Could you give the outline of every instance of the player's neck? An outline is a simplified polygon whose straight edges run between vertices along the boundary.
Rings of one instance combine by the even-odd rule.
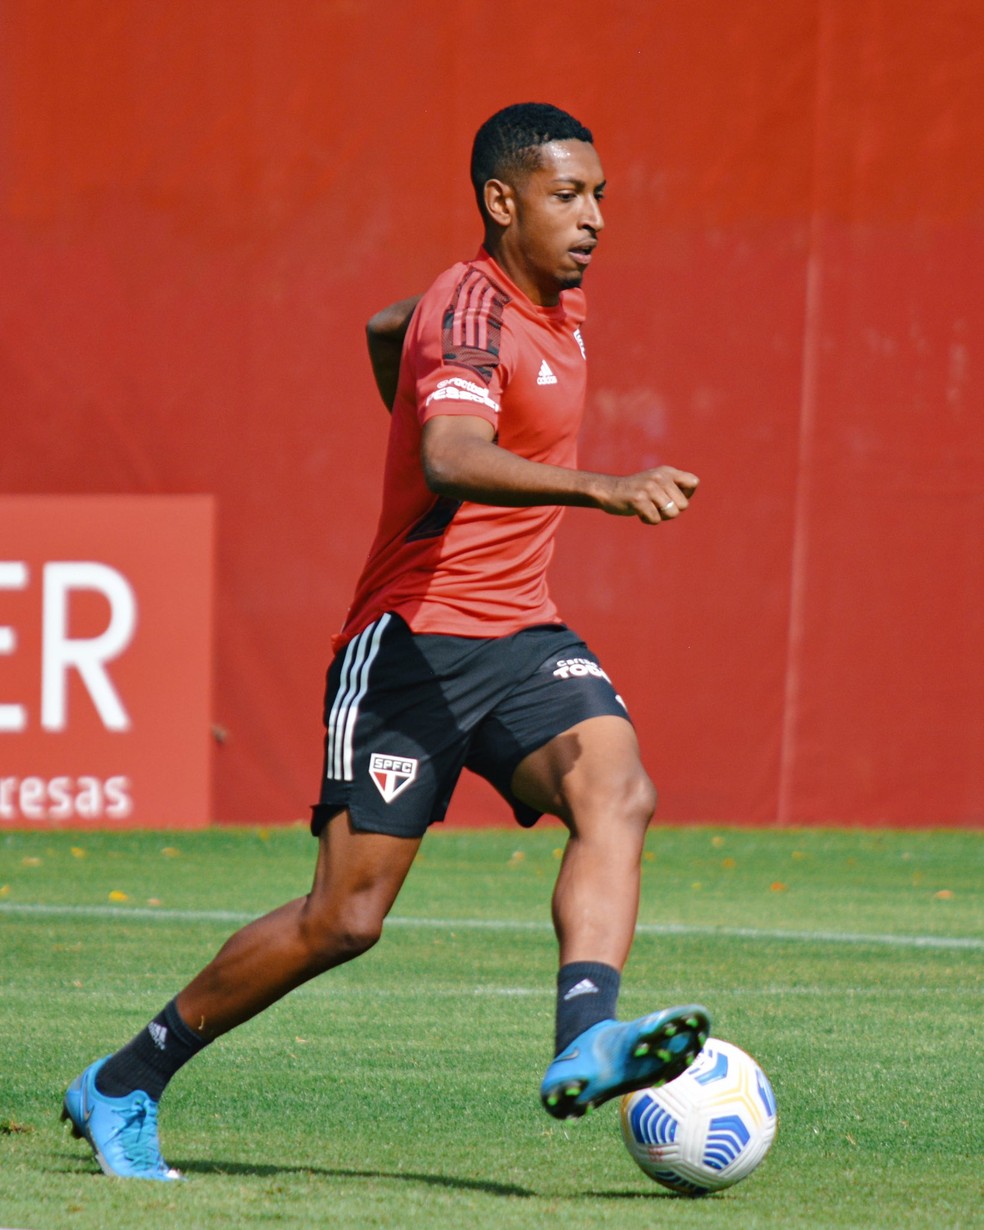
[[[484,248],[507,277],[535,306],[553,308],[559,304],[561,287],[546,287],[535,277],[523,258],[522,253],[516,251],[507,243],[503,241],[503,233],[487,231],[484,241]]]

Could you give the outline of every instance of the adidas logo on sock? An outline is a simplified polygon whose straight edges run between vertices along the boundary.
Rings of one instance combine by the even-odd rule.
[[[538,385],[558,384],[557,378],[545,360],[542,360],[537,379]]]
[[[168,1032],[167,1028],[155,1021],[148,1024],[148,1031],[156,1047],[163,1052],[166,1048],[166,1043]]]
[[[595,983],[589,978],[584,978],[569,990],[563,997],[564,1003],[577,997],[588,994],[595,994],[599,993],[599,989]]]

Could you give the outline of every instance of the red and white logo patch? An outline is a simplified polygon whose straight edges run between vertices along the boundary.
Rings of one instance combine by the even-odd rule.
[[[416,779],[419,760],[412,758],[396,757],[377,753],[371,755],[369,769],[370,776],[386,802],[390,803]]]

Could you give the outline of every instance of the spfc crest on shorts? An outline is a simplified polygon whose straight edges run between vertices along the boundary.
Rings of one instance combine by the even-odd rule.
[[[418,766],[418,760],[414,758],[397,757],[375,753],[370,757],[369,772],[374,783],[387,803],[391,802],[416,779]]]

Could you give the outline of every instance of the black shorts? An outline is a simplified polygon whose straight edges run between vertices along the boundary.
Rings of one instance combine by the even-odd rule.
[[[313,807],[312,831],[316,836],[335,813],[347,809],[355,829],[409,837],[421,837],[431,823],[442,821],[463,766],[489,781],[511,806],[520,825],[531,826],[541,815],[515,798],[510,788],[515,769],[525,757],[586,718],[604,715],[628,717],[625,707],[594,655],[572,630],[562,625],[539,625],[502,638],[477,639],[443,635],[415,635],[398,615],[385,614],[341,649],[328,670],[325,705],[325,758],[319,802]]]

